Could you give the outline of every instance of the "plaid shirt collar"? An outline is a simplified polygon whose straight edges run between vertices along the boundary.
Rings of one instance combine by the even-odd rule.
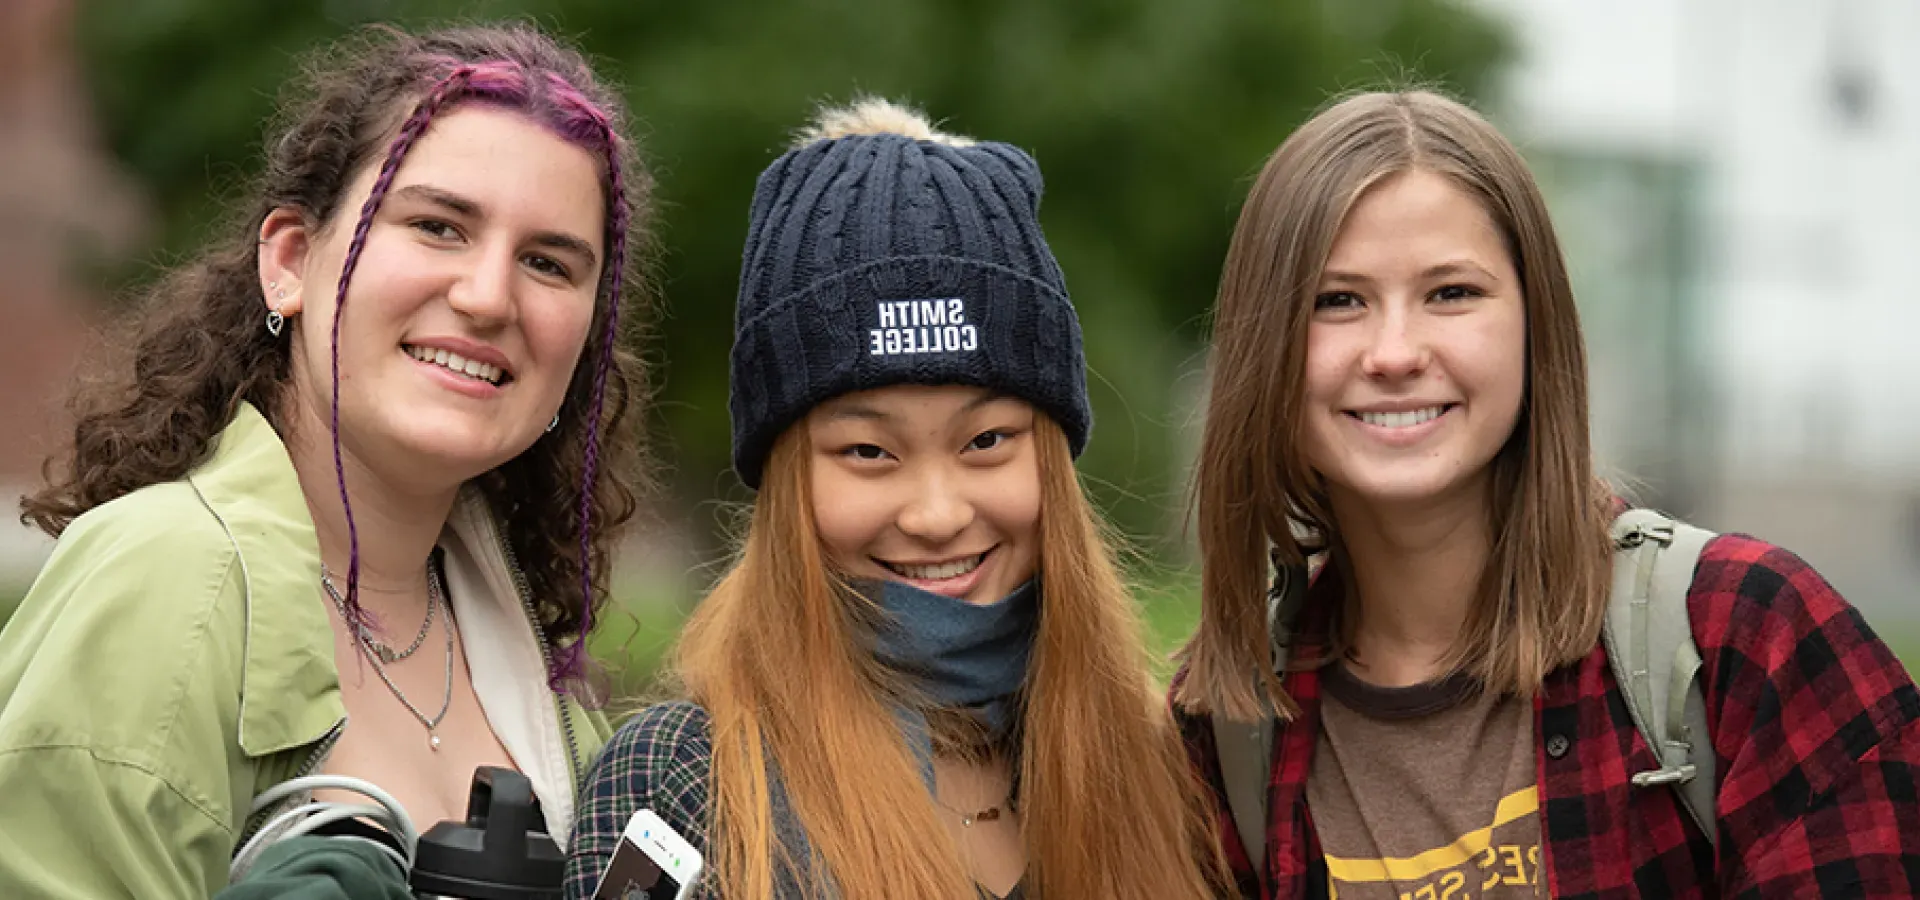
[[[1688,608],[1703,659],[1708,715],[1719,765],[1719,858],[1669,787],[1634,787],[1631,774],[1659,767],[1630,717],[1603,648],[1551,674],[1535,699],[1538,781],[1549,895],[1560,898],[1831,897],[1912,898],[1920,894],[1920,695],[1907,673],[1851,606],[1805,563],[1783,550],[1745,536],[1729,535],[1710,542],[1697,570]],[[1223,798],[1218,805],[1225,849],[1242,896],[1264,900],[1327,896],[1326,873],[1307,807],[1307,780],[1320,728],[1320,676],[1312,670],[1286,673],[1287,690],[1302,709],[1299,718],[1276,730],[1265,857],[1258,871],[1247,857]],[[1225,794],[1209,719],[1180,715],[1180,726],[1196,766],[1219,799]]]

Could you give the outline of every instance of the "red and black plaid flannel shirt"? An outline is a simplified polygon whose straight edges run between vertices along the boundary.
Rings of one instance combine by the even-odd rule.
[[[1857,613],[1812,568],[1789,552],[1749,537],[1727,534],[1711,541],[1702,556],[1688,600],[1692,625],[1704,662],[1702,673],[1718,769],[1719,852],[1699,831],[1670,787],[1633,787],[1630,774],[1659,767],[1631,719],[1602,648],[1549,676],[1536,700],[1536,737],[1544,855],[1550,896],[1558,898],[1920,898],[1920,696],[1908,674]],[[1326,870],[1307,807],[1307,779],[1318,734],[1319,676],[1313,671],[1286,674],[1288,692],[1301,705],[1302,717],[1276,730],[1263,874],[1255,874],[1226,806],[1211,724],[1205,717],[1180,716],[1193,760],[1218,798],[1224,844],[1242,895],[1265,900],[1326,896]]]

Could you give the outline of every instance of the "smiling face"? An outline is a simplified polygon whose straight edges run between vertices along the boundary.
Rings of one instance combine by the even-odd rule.
[[[450,487],[497,467],[532,446],[559,408],[589,333],[602,264],[605,205],[598,159],[519,114],[476,105],[456,109],[435,120],[404,160],[375,218],[350,283],[339,343],[341,437],[344,448],[364,465],[420,488]],[[329,227],[312,234],[296,223],[277,230],[272,216],[262,233],[304,246],[297,258],[298,292],[281,302],[281,311],[295,318],[292,389],[308,420],[325,428],[331,400],[330,341],[334,294],[355,221],[377,174],[372,164],[356,178]]]
[[[839,396],[814,408],[804,422],[810,447],[813,511],[817,530],[835,569],[850,577],[898,581],[978,605],[996,602],[1033,577],[1037,568],[1040,480],[1033,430],[1036,413],[1030,404],[974,387],[898,385]]]
[[[1519,277],[1504,241],[1483,206],[1446,177],[1417,169],[1376,183],[1354,204],[1337,235],[1315,294],[1308,332],[1303,433],[1308,463],[1326,479],[1332,498],[1382,507],[1455,499],[1480,503],[1490,464],[1515,430],[1526,382],[1526,320]]]

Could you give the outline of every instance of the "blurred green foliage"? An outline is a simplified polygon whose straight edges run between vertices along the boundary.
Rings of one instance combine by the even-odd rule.
[[[653,351],[661,391],[653,428],[671,488],[661,519],[691,521],[704,500],[745,498],[727,470],[726,364],[745,215],[755,178],[817,104],[867,92],[916,102],[954,131],[1017,143],[1036,154],[1049,182],[1041,217],[1084,319],[1098,427],[1084,463],[1101,506],[1153,555],[1182,507],[1176,429],[1192,415],[1181,378],[1198,362],[1201,328],[1246,180],[1291,128],[1341,90],[1389,82],[1428,81],[1469,97],[1481,95],[1510,49],[1501,27],[1451,0],[812,0],[441,2],[435,0],[118,0],[86,6],[79,25],[85,64],[109,146],[155,198],[162,217],[156,254],[130,266],[123,277],[136,282],[190,253],[221,221],[222,206],[256,163],[262,124],[300,54],[369,20],[414,24],[502,17],[529,18],[589,50],[605,75],[624,85],[659,182],[664,306]],[[714,547],[716,527],[696,521],[695,542]]]

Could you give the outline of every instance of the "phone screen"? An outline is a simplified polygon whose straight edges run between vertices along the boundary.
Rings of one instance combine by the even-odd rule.
[[[623,835],[591,900],[676,900],[683,886],[671,877],[639,846]]]

